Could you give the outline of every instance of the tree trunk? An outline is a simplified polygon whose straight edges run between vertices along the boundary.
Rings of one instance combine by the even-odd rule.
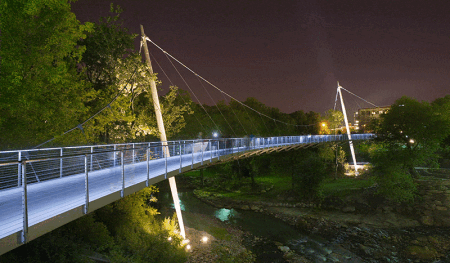
[[[202,188],[204,185],[204,176],[203,169],[200,169],[201,182]]]

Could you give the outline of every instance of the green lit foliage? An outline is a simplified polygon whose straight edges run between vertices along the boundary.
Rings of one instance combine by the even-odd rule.
[[[342,112],[337,110],[333,110],[331,109],[327,111],[325,115],[325,119],[328,124],[328,126],[330,130],[338,128],[342,125],[344,121],[344,117]]]
[[[449,135],[449,122],[440,114],[428,102],[419,102],[411,98],[406,97],[402,97],[395,102],[388,113],[381,116],[381,122],[376,129],[378,139],[390,154],[395,161],[403,165],[403,167],[413,173],[414,167],[429,164],[434,162],[436,157],[436,153],[440,146],[441,141]]]
[[[395,155],[397,154],[391,150],[387,150],[387,148],[381,144],[375,144],[370,147],[371,156],[373,167],[373,172],[379,187],[378,189],[378,193],[391,200],[399,202],[413,202],[416,194],[416,186],[412,177],[407,168],[397,161]]]
[[[87,112],[84,102],[94,95],[86,89],[86,85],[80,78],[76,66],[85,50],[84,46],[77,44],[78,40],[86,38],[86,34],[92,30],[92,23],[81,24],[70,10],[70,4],[65,0],[45,1],[33,0],[23,1],[5,0],[0,3],[0,29],[2,36],[0,80],[0,147],[4,148],[33,146],[76,125],[78,121],[85,117]]]
[[[417,100],[407,97],[402,97],[395,102],[387,113],[381,116],[381,120],[375,124],[375,130],[378,137],[374,144],[366,147],[370,155],[374,173],[377,177],[377,181],[379,185],[379,192],[391,199],[399,201],[410,201],[414,200],[415,186],[413,182],[413,178],[416,174],[414,167],[421,166],[426,166],[437,167],[437,154],[440,149],[442,141],[449,135],[450,122],[445,112],[441,107],[446,105],[445,100],[439,100],[432,104],[425,102],[418,102]]]
[[[53,231],[0,257],[0,262],[93,262],[86,257],[94,253],[98,253],[112,262],[185,262],[188,257],[181,243],[182,238],[178,233],[176,220],[169,218],[162,221],[155,217],[159,212],[149,204],[157,200],[153,196],[158,190],[154,185],[130,195]],[[170,235],[172,240],[168,241]]]
[[[228,104],[224,101],[220,101],[214,106],[202,105],[203,107],[195,103],[192,106],[194,114],[186,118],[187,126],[183,129],[182,134],[187,136],[184,138],[195,138],[200,131],[204,134],[207,139],[215,131],[219,131],[221,137],[240,137],[253,135],[259,137],[278,136],[308,134],[316,134],[320,125],[317,125],[320,115],[314,112],[304,113],[303,111],[299,111],[289,114],[281,112],[276,108],[272,108],[265,105],[254,98],[248,97],[243,103],[261,113],[260,114],[252,110],[233,100]],[[205,108],[211,118],[208,117],[203,108]],[[274,121],[273,119],[278,120],[282,122]],[[214,123],[210,120],[214,120]]]
[[[328,173],[327,172],[325,162],[320,157],[317,153],[312,153],[307,156],[303,157],[299,162],[298,167],[299,168],[293,177],[294,184],[296,190],[299,195],[305,198],[312,198],[317,197],[320,193],[320,186],[323,181]]]
[[[341,145],[340,145],[336,143],[331,143],[323,145],[322,145],[318,147],[318,153],[321,159],[325,162],[327,166],[327,170],[331,173],[332,172],[336,174],[338,172],[342,175],[344,171],[344,164],[346,160],[346,154]]]
[[[156,209],[150,206],[150,202],[156,200],[151,196],[158,190],[153,185],[118,201],[100,210],[96,213],[99,220],[105,224],[107,228],[111,233],[118,247],[111,258],[115,262],[181,262],[185,259],[186,255],[181,245],[181,237],[174,231],[178,228],[172,219],[167,219],[163,222],[156,220],[155,215],[159,214]],[[167,241],[168,236],[172,236],[172,242]]]
[[[450,129],[450,95],[441,98],[439,98],[432,102],[432,106],[436,113],[438,115],[442,118],[445,123],[447,123],[447,129]],[[442,160],[447,163],[447,166],[450,165],[450,132],[449,132],[446,137],[442,140],[440,144],[441,148],[439,153]]]
[[[123,22],[120,16],[122,9],[118,6],[111,5],[111,15],[103,18],[95,24],[94,31],[79,43],[86,45],[86,51],[81,61],[87,81],[91,83],[93,88],[97,95],[95,100],[86,102],[91,109],[91,114],[95,113],[110,102],[114,97],[118,95],[117,99],[105,110],[99,114],[90,122],[85,125],[85,129],[88,142],[115,142],[140,141],[159,136],[150,88],[150,82],[155,81],[157,85],[161,85],[155,74],[150,74],[139,53],[133,49],[133,43],[137,35],[131,33],[123,26]],[[184,125],[184,115],[191,113],[189,102],[185,103],[178,100],[178,87],[170,87],[170,91],[165,96],[161,97],[161,107],[167,135],[169,138],[179,132]]]

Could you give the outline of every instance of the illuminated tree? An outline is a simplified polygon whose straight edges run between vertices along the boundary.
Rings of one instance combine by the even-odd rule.
[[[54,136],[75,125],[86,116],[87,108],[83,102],[93,95],[84,87],[86,86],[77,73],[76,65],[80,60],[85,48],[77,43],[79,39],[85,39],[85,32],[90,32],[92,28],[91,23],[81,24],[70,10],[70,4],[65,0],[46,1],[30,0],[26,1],[5,0],[0,3],[0,29],[2,39],[0,53],[1,60],[0,79],[0,147],[5,148],[33,146]]]
[[[113,98],[117,96],[116,100],[105,110],[89,123],[85,127],[88,142],[123,142],[137,140],[143,140],[149,136],[158,137],[158,132],[150,90],[150,81],[155,81],[158,85],[162,84],[156,79],[156,74],[150,75],[138,52],[133,49],[133,44],[137,35],[130,33],[123,25],[120,16],[122,9],[118,6],[111,5],[110,16],[102,18],[95,24],[94,29],[81,43],[86,46],[86,50],[81,61],[86,78],[91,83],[96,96],[95,100],[85,102],[91,109],[92,115],[109,103]],[[172,86],[169,91],[161,100],[161,107],[168,137],[173,136],[184,126],[184,113],[190,113],[190,104],[177,100],[178,89]]]
[[[450,123],[448,119],[437,106],[437,102],[433,105],[426,102],[418,102],[417,100],[407,97],[402,97],[395,102],[391,107],[390,111],[383,115],[375,130],[377,134],[377,139],[374,145],[369,148],[371,159],[380,189],[379,191],[390,198],[400,201],[412,200],[414,197],[415,186],[411,177],[416,175],[415,167],[424,165],[433,166],[437,166],[437,153],[440,148],[440,144],[449,134]]]

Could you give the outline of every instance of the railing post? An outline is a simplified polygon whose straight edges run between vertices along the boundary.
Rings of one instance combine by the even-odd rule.
[[[21,162],[21,169],[22,167],[21,173],[23,190],[22,193],[22,205],[23,223],[23,227],[21,240],[22,244],[27,242],[28,228],[28,214],[27,193],[27,187],[26,166],[26,161]]]
[[[93,151],[93,146],[91,146],[91,150],[90,161],[90,170],[93,171],[93,153],[92,155]]]
[[[201,141],[201,165],[203,165],[203,141]]]
[[[210,149],[210,164],[212,161],[213,152],[212,145],[212,140],[209,141]]]
[[[149,184],[149,172],[150,170],[149,165],[149,161],[150,149],[151,148],[147,147],[147,154],[146,158],[147,164],[147,178],[146,185],[148,188]]]
[[[166,145],[162,147],[167,147],[166,150],[165,152],[164,150],[165,160],[165,179],[167,179],[167,161],[169,148],[168,147],[170,146]]]
[[[121,175],[122,179],[122,183],[121,198],[125,197],[124,196],[125,183],[124,166],[124,153],[122,149],[121,154],[121,164],[122,170],[121,168],[122,172]]]
[[[63,174],[63,157],[62,159],[63,153],[63,148],[61,148],[60,151],[60,158],[61,156],[60,161],[60,178],[62,178]]]
[[[117,150],[116,146],[118,145],[114,144],[113,160],[113,167],[117,166],[116,165],[117,154],[116,150]]]
[[[179,173],[181,173],[182,167],[182,148],[181,141],[179,141],[179,148],[180,162],[180,166]]]
[[[192,145],[191,149],[191,153],[192,157],[191,159],[192,161],[191,165],[191,169],[193,169],[194,155],[194,141],[191,141],[191,147]]]
[[[234,148],[233,144],[235,140],[236,139],[232,139],[231,141],[232,155],[234,154]]]
[[[18,166],[18,186],[19,188],[22,184],[22,161],[21,163],[22,159],[22,151],[19,151],[18,154],[18,163],[19,161]]]
[[[217,142],[217,150],[218,160],[220,160],[220,138]]]
[[[132,147],[133,150],[132,151],[132,161],[133,165],[135,162],[135,145],[133,142]]]
[[[88,177],[88,158],[86,153],[85,156],[85,201],[84,210],[84,214],[86,214],[88,213],[89,199],[89,194]],[[92,159],[92,153],[91,155],[91,161]],[[91,164],[92,166],[92,163]],[[92,170],[92,167],[91,168]]]

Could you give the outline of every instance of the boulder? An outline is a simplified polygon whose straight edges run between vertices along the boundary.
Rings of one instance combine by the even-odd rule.
[[[342,207],[342,212],[348,213],[353,212],[355,212],[356,208],[353,206],[347,206],[343,208]]]
[[[289,250],[291,249],[287,246],[281,246],[277,247],[280,248],[278,249],[284,253],[291,251]]]
[[[244,205],[240,207],[242,208],[240,209],[245,210],[250,210],[250,207],[248,205]]]

